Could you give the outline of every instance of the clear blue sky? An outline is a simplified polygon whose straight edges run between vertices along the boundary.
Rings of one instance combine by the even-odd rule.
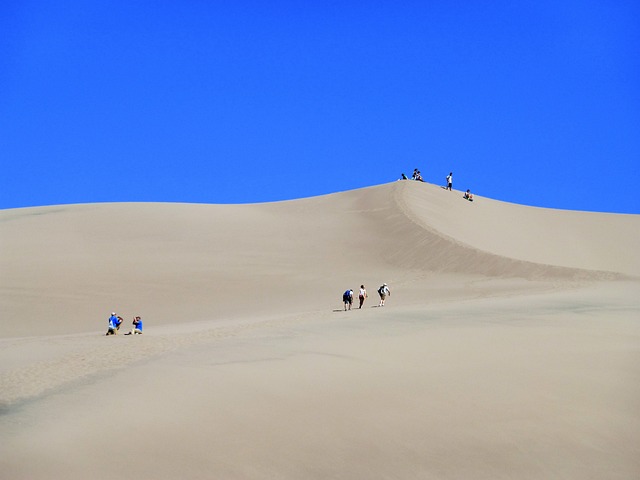
[[[310,1],[120,0],[20,1],[0,3],[0,153],[1,171],[0,208],[95,202],[145,201],[215,203],[246,203],[298,198],[386,183],[419,167],[427,181],[442,184],[448,171],[454,171],[454,189],[470,189],[479,195],[522,204],[570,209],[640,214],[640,1],[569,1]]]

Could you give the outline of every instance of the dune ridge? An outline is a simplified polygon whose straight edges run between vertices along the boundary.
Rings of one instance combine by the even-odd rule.
[[[452,217],[449,224],[459,224],[447,234],[433,223],[431,216],[422,211],[432,198],[419,191],[426,188],[421,185],[413,185],[409,181],[406,189],[399,189],[394,197],[397,204],[404,216],[417,225],[418,229],[407,229],[403,251],[408,250],[411,263],[427,270],[444,271],[492,276],[520,277],[530,279],[554,278],[575,279],[621,279],[628,275],[622,271],[637,273],[635,269],[629,271],[629,264],[619,265],[601,265],[585,262],[579,266],[566,261],[561,257],[571,253],[571,246],[564,245],[560,248],[552,243],[556,240],[552,235],[546,238],[540,233],[537,237],[538,242],[548,241],[551,245],[539,248],[554,252],[546,257],[539,255],[514,255],[493,253],[486,245],[479,246],[474,240],[478,232],[484,229],[491,231],[494,236],[493,243],[502,244],[501,237],[513,235],[513,231],[496,231],[495,218],[499,218],[500,208],[495,206],[491,200],[487,203],[496,211],[490,212],[496,217],[487,217],[486,212],[482,219],[475,218],[478,212],[472,210],[486,200],[476,200],[475,204],[460,201],[459,191],[454,193],[453,203],[448,204],[454,208],[443,208]],[[523,210],[524,218],[518,223],[527,224],[526,211],[530,207],[519,207]],[[548,226],[544,224],[538,225],[540,232],[547,232]],[[395,256],[395,261],[403,261],[403,254]],[[575,238],[573,244],[583,243],[581,239]],[[435,195],[442,194],[436,186]],[[615,241],[615,233],[608,239]],[[638,226],[637,219],[634,226],[637,230]],[[512,243],[522,239],[511,239]],[[435,186],[425,186],[433,190]],[[568,216],[573,212],[564,212]],[[627,246],[629,253],[632,246]],[[420,194],[414,195],[417,190]],[[460,213],[464,214],[457,218]]]
[[[579,269],[621,273],[637,277],[640,273],[640,265],[633,249],[640,231],[638,215],[610,214],[529,207],[477,197],[475,203],[459,202],[460,192],[454,192],[449,197],[443,196],[436,186],[428,185],[422,187],[405,188],[406,205],[409,215],[421,225],[478,250],[509,258],[531,262]]]

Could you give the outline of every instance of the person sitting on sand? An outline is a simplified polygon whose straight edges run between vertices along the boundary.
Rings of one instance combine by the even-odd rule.
[[[359,309],[361,309],[367,296],[368,296],[364,285],[361,285],[359,293]]]
[[[122,322],[122,321],[121,317],[117,316],[115,312],[112,312],[112,313],[108,320],[108,330],[106,334],[107,335],[116,335],[119,328]]]
[[[390,296],[391,293],[386,283],[382,283],[384,284],[380,287],[379,287],[378,291],[380,298],[380,302],[378,306],[380,307],[384,306],[385,302],[387,296]]]
[[[473,195],[468,188],[467,190],[464,194],[464,198],[470,201],[473,201]]]
[[[139,316],[135,316],[132,322],[133,326],[132,331],[124,335],[138,334],[142,334],[143,325],[142,318]]]
[[[403,173],[401,175],[401,180],[408,180],[407,176]]]
[[[347,310],[347,306],[350,311],[353,301],[353,290],[349,289],[344,292],[343,297],[344,309]]]

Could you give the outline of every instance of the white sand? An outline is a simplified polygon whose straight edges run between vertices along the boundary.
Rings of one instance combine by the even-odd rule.
[[[97,204],[0,211],[0,478],[91,478],[354,479],[403,478],[632,479],[640,474],[640,216],[560,211],[519,206],[478,197],[473,203],[433,185],[407,181],[309,199],[256,205]],[[113,309],[123,316],[128,330],[133,314],[145,317],[145,335],[105,337],[107,318]],[[341,291],[366,283],[370,296],[362,310],[342,312]],[[377,308],[376,287],[385,281],[393,291],[385,308]]]

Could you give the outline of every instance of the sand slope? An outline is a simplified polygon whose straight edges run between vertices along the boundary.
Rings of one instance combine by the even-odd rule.
[[[73,205],[0,211],[0,470],[9,478],[635,478],[640,474],[640,255],[636,246],[640,233],[640,217],[531,208],[478,197],[474,204],[433,185],[406,181],[319,197],[266,204],[236,205],[121,204]],[[103,336],[112,309],[126,317],[141,313],[146,320],[144,336]],[[363,310],[343,312],[340,297],[343,289],[365,283],[371,294]],[[393,290],[387,306],[378,309],[375,288],[385,280]]]
[[[472,204],[461,200],[459,192],[448,192],[431,185],[407,181],[297,201],[249,205],[105,204],[18,209],[0,212],[1,239],[0,272],[1,311],[3,335],[31,335],[91,331],[104,328],[105,318],[113,309],[131,315],[140,311],[152,317],[154,324],[166,324],[266,312],[283,313],[328,308],[346,287],[373,282],[410,282],[409,270],[530,278],[549,277],[574,278],[640,274],[636,241],[640,236],[639,216],[598,214],[537,209],[481,199]]]

